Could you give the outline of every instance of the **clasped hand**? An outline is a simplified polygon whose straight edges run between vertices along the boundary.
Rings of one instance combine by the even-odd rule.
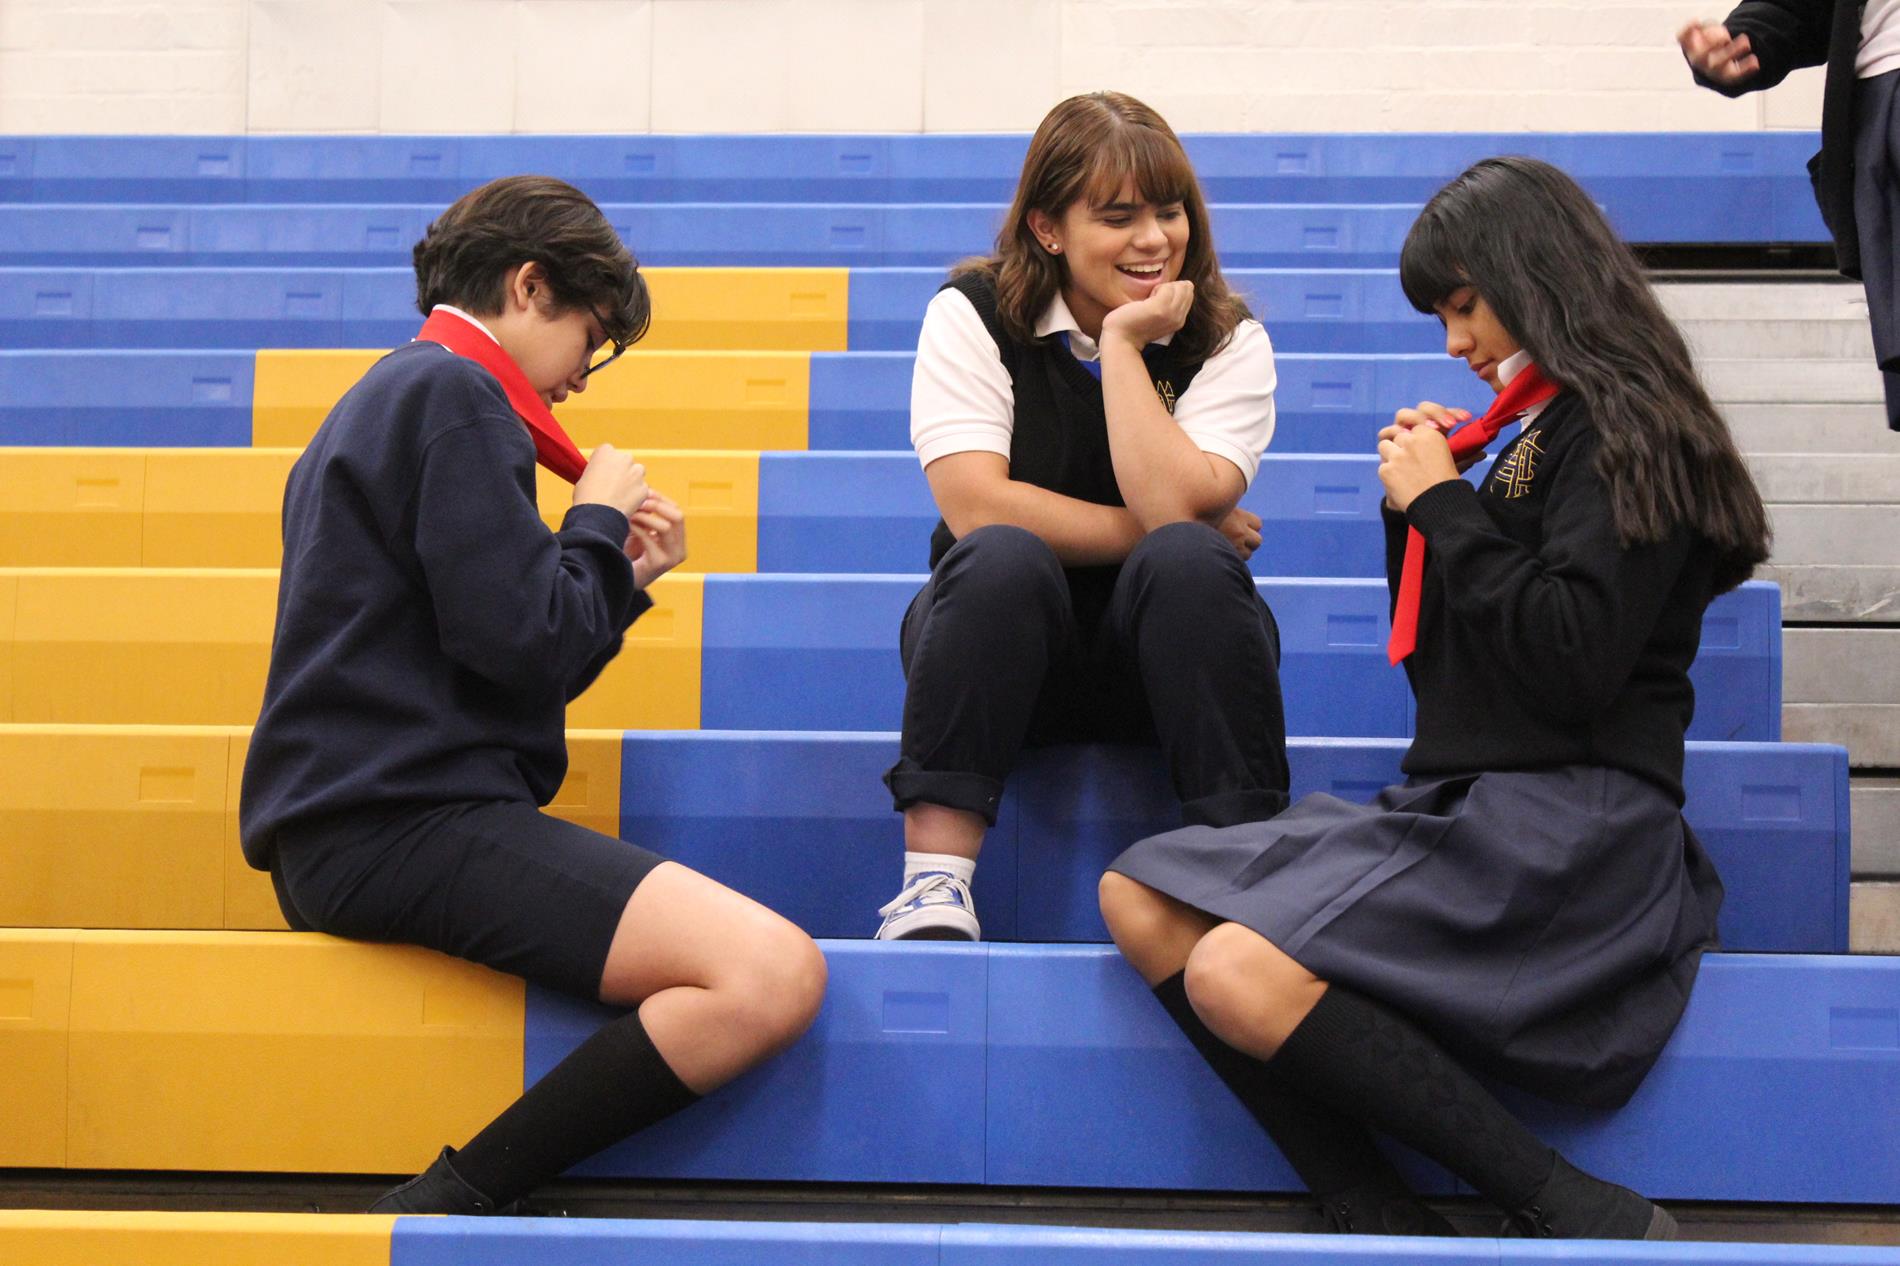
[[[1461,467],[1452,456],[1446,436],[1449,431],[1472,417],[1467,410],[1449,408],[1432,402],[1422,402],[1415,408],[1397,410],[1393,424],[1379,431],[1377,451],[1381,460],[1377,473],[1386,490],[1387,505],[1402,514],[1419,494],[1434,485],[1459,477]],[[1462,465],[1469,466],[1479,457],[1474,452]]]
[[[664,495],[652,490],[646,482],[644,465],[605,443],[595,450],[575,487],[574,504],[604,504],[619,510],[629,520],[630,532],[622,548],[632,562],[635,582],[641,589],[685,560],[687,551],[683,508]]]

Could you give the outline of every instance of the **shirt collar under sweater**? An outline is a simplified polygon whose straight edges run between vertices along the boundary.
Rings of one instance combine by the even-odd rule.
[[[499,346],[500,341],[479,318],[457,307],[447,304],[436,304],[431,311],[431,316],[435,312],[444,312],[465,320],[480,330]]]
[[[1039,340],[1063,332],[1069,333],[1069,348],[1078,361],[1092,362],[1100,359],[1099,343],[1082,332],[1063,295],[1059,291],[1035,324],[1034,333]],[[1172,333],[1155,340],[1155,344],[1165,346],[1171,342]]]
[[[1498,376],[1500,387],[1507,385],[1525,367],[1533,363],[1529,351],[1521,349],[1498,364]],[[1551,401],[1545,400],[1525,412],[1519,420],[1525,428],[1540,415]]]

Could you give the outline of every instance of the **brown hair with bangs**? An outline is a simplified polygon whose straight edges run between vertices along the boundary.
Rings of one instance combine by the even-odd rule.
[[[1053,108],[1038,127],[1028,149],[1019,184],[992,255],[962,261],[951,274],[987,273],[995,282],[999,316],[1009,333],[1022,342],[1034,342],[1034,324],[1068,280],[1066,261],[1043,250],[1027,223],[1030,211],[1039,210],[1057,220],[1076,202],[1085,198],[1092,207],[1111,204],[1131,181],[1141,198],[1154,205],[1182,204],[1190,230],[1180,277],[1195,285],[1195,303],[1171,346],[1191,360],[1205,359],[1224,345],[1239,322],[1251,315],[1244,301],[1227,286],[1215,255],[1205,200],[1179,138],[1154,110],[1124,93],[1098,92],[1068,98]]]
[[[481,316],[502,312],[507,280],[521,264],[539,263],[558,311],[589,310],[602,322],[604,332],[618,352],[645,335],[651,316],[650,298],[636,260],[594,202],[573,185],[543,176],[514,176],[494,180],[464,195],[430,225],[411,252],[417,281],[417,307],[426,316],[437,304],[450,304]]]

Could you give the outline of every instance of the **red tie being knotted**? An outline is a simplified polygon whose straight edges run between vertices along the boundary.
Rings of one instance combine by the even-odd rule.
[[[1558,394],[1560,388],[1544,377],[1533,363],[1520,370],[1497,396],[1485,415],[1453,432],[1447,439],[1454,461],[1479,451],[1492,442],[1506,424]],[[1395,666],[1415,650],[1426,548],[1425,537],[1415,528],[1409,530],[1399,589],[1392,619],[1387,659]]]
[[[433,341],[482,366],[499,379],[509,402],[530,431],[539,464],[571,483],[576,482],[588,463],[514,360],[484,329],[453,313],[438,309],[430,314],[416,337],[418,341]]]

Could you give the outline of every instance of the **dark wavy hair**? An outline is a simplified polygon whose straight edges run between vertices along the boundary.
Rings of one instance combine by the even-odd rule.
[[[1154,205],[1182,203],[1190,229],[1180,277],[1195,284],[1195,297],[1189,315],[1170,345],[1189,359],[1206,359],[1227,342],[1238,323],[1251,315],[1244,301],[1225,282],[1216,257],[1205,201],[1192,167],[1175,133],[1152,108],[1120,92],[1099,92],[1070,97],[1051,109],[1032,137],[1017,189],[991,256],[961,261],[951,274],[986,273],[995,281],[999,316],[1010,335],[1025,343],[1034,341],[1034,324],[1068,279],[1067,261],[1042,249],[1028,223],[1029,212],[1037,209],[1058,220],[1073,203],[1085,198],[1093,208],[1112,203],[1131,180],[1142,199]]]
[[[1616,530],[1624,547],[1659,541],[1684,524],[1715,545],[1717,593],[1738,586],[1768,556],[1771,534],[1762,501],[1729,431],[1694,370],[1687,346],[1655,298],[1633,253],[1616,235],[1592,200],[1566,173],[1543,161],[1513,156],[1481,160],[1434,194],[1410,230],[1401,251],[1400,282],[1413,307],[1428,314],[1462,286],[1474,289],[1549,379],[1579,396],[1600,441],[1596,465],[1610,492]]]
[[[435,305],[447,303],[479,315],[495,315],[504,308],[506,278],[527,261],[539,264],[558,311],[589,310],[597,315],[617,352],[643,337],[651,321],[650,297],[635,258],[592,200],[568,183],[544,176],[515,176],[494,180],[464,195],[432,223],[411,252],[417,281],[417,307],[426,316]]]

